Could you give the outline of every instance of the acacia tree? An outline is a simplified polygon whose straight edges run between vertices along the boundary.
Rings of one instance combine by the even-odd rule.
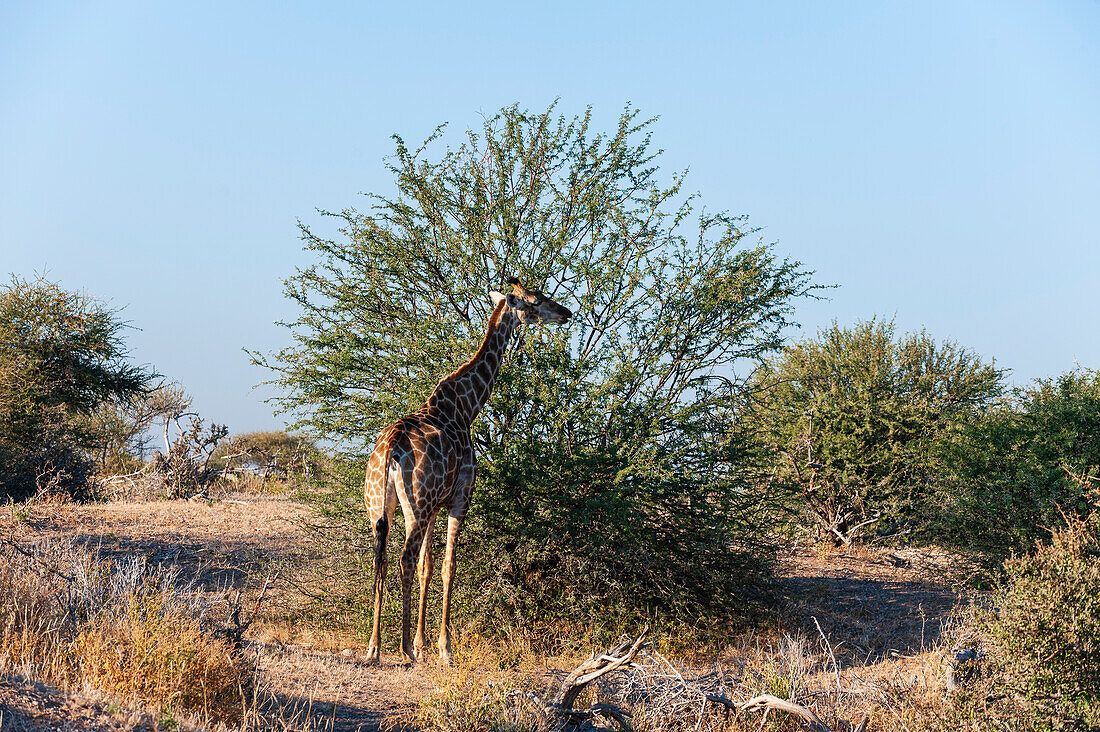
[[[30,281],[15,277],[0,290],[0,495],[21,497],[46,488],[80,496],[86,491],[97,434],[89,417],[105,402],[128,402],[143,394],[156,374],[128,362],[122,335],[125,325],[116,311],[97,298],[64,289],[42,278]]]
[[[610,133],[593,132],[590,111],[571,119],[550,109],[533,115],[514,106],[503,109],[457,145],[433,154],[446,129],[441,127],[415,150],[395,135],[396,153],[387,161],[396,185],[395,195],[370,194],[370,210],[329,214],[341,223],[338,237],[327,238],[302,225],[302,238],[318,259],[287,281],[286,293],[300,308],[289,348],[255,360],[275,371],[279,408],[298,417],[294,426],[340,445],[351,458],[368,452],[379,429],[420,405],[440,378],[470,356],[485,332],[491,292],[512,275],[569,307],[576,314],[565,328],[523,331],[510,350],[489,403],[472,429],[480,467],[464,550],[485,560],[465,562],[457,577],[475,614],[493,614],[495,626],[528,628],[557,619],[605,624],[608,611],[683,611],[695,615],[740,605],[759,556],[758,522],[740,455],[747,449],[734,428],[735,400],[744,382],[735,366],[756,361],[780,346],[796,299],[814,290],[802,264],[778,258],[743,218],[700,210],[695,196],[683,194],[683,175],[662,179],[650,140],[652,122],[628,106]]]
[[[993,407],[1003,390],[1003,371],[949,341],[938,343],[924,331],[895,338],[894,322],[870,320],[847,328],[835,324],[815,337],[788,347],[755,375],[759,397],[756,414],[763,442],[771,447],[772,487],[787,493],[789,509],[834,542],[848,544],[872,529],[896,530],[913,527],[927,512],[938,479],[942,478],[940,459],[943,440],[972,418]]]
[[[1032,550],[1037,542],[1049,542],[1052,530],[1069,520],[1085,519],[1100,506],[1100,493],[1095,492],[1100,473],[1100,371],[1080,368],[1013,390],[1011,398],[961,431],[943,450],[946,474],[936,498],[937,537],[959,549],[981,552],[989,563],[996,563],[1013,553],[1024,554]]]

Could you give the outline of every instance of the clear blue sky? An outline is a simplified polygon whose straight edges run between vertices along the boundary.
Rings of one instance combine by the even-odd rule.
[[[252,386],[264,379],[240,348],[275,349],[288,338],[272,321],[293,316],[280,282],[305,262],[294,221],[318,222],[315,211],[365,203],[356,193],[389,187],[381,159],[391,151],[390,132],[418,140],[444,120],[457,132],[507,103],[540,109],[559,96],[563,112],[594,105],[599,119],[611,121],[627,101],[660,118],[655,134],[668,172],[690,166],[689,184],[710,207],[748,214],[782,250],[817,270],[820,281],[840,284],[829,301],[805,304],[798,314],[809,334],[832,321],[895,315],[902,330],[926,327],[1010,368],[1017,383],[1100,361],[1100,9],[1099,2],[743,3],[289,3],[0,2],[0,275],[39,273],[127,307],[133,356],[188,386],[203,413],[239,432],[279,425]]]

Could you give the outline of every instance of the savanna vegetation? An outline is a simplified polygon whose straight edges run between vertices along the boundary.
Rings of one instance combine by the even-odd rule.
[[[128,358],[122,314],[97,298],[42,279],[13,279],[0,290],[0,495],[12,503],[34,498],[87,501],[126,497],[206,500],[237,493],[289,495],[310,505],[309,551],[279,569],[308,602],[286,614],[286,622],[344,627],[350,635],[366,627],[373,560],[361,494],[364,463],[379,429],[418,407],[437,381],[470,356],[484,334],[492,292],[514,275],[576,313],[561,329],[526,328],[517,335],[473,435],[480,462],[474,502],[462,534],[455,610],[463,640],[458,669],[408,713],[422,729],[545,729],[545,711],[516,700],[545,693],[513,675],[518,658],[609,644],[648,625],[656,646],[639,666],[578,698],[633,713],[633,729],[739,729],[756,718],[722,715],[708,695],[747,704],[763,695],[834,713],[820,724],[839,730],[864,707],[908,729],[1091,729],[1099,725],[1100,591],[1100,373],[1083,367],[1029,385],[1011,386],[1008,372],[961,345],[874,318],[795,338],[798,303],[824,293],[809,266],[782,257],[743,217],[704,207],[680,174],[662,174],[651,121],[628,107],[606,133],[587,114],[573,117],[512,106],[452,142],[443,126],[414,148],[394,137],[393,193],[369,195],[365,208],[330,214],[333,234],[302,225],[301,236],[314,261],[288,278],[285,291],[300,313],[287,327],[288,347],[252,356],[282,391],[275,405],[294,431],[236,433],[197,414],[187,390]],[[228,725],[256,724],[256,668],[242,652],[240,604],[212,599],[161,567],[95,555],[78,545],[37,545],[6,538],[0,549],[0,669],[68,687],[92,687]],[[937,546],[970,563],[973,601],[958,611],[933,652],[949,671],[950,687],[921,697],[882,682],[862,696],[841,687],[841,670],[828,639],[766,630],[786,626],[775,560],[794,544],[829,553]],[[737,648],[738,672],[720,664],[700,676],[683,674],[656,649],[694,659]],[[391,583],[388,627],[395,628],[397,583]],[[775,729],[815,723],[771,718]]]
[[[89,690],[120,700],[137,700],[168,728],[179,715],[200,724],[263,725],[270,721],[260,710],[254,662],[241,645],[242,609],[224,589],[201,587],[175,569],[150,561],[144,552],[116,558],[77,542],[36,539],[27,522],[29,507],[120,498],[183,498],[203,493],[218,494],[241,487],[287,492],[298,475],[319,464],[311,442],[279,432],[229,436],[224,425],[208,425],[195,411],[184,387],[166,381],[150,367],[132,364],[125,345],[126,323],[117,311],[93,295],[71,291],[43,278],[28,280],[15,277],[0,292],[0,494],[9,505],[10,518],[0,539],[0,676],[10,674],[70,690]]]
[[[470,356],[483,336],[491,305],[487,294],[511,275],[538,287],[577,314],[563,328],[522,331],[472,432],[480,458],[477,485],[463,540],[462,601],[468,618],[484,633],[522,634],[547,644],[586,631],[608,638],[651,617],[689,623],[741,617],[760,605],[770,549],[749,442],[738,426],[736,407],[746,381],[734,365],[756,362],[779,349],[797,300],[817,291],[807,268],[778,256],[741,217],[709,211],[683,189],[682,176],[661,177],[650,136],[652,121],[627,108],[609,135],[592,129],[591,114],[573,118],[507,107],[456,147],[439,150],[443,128],[414,150],[398,137],[390,165],[398,191],[392,197],[371,196],[369,210],[336,213],[342,233],[330,240],[303,227],[303,239],[318,261],[289,279],[286,292],[302,312],[289,326],[294,345],[257,361],[272,369],[285,396],[276,403],[312,434],[339,444],[358,469],[378,430],[418,407],[438,380]],[[368,529],[359,510],[362,475],[356,468],[325,505],[332,518],[356,524],[353,532],[333,532],[336,556],[353,556]],[[356,587],[372,563],[359,557]]]
[[[766,446],[773,490],[782,497],[784,509],[795,527],[812,527],[821,539],[846,544],[861,538],[899,536],[930,527],[930,514],[936,507],[944,473],[943,448],[967,425],[978,423],[994,408],[1004,390],[1004,372],[952,342],[938,342],[925,332],[897,336],[893,322],[873,320],[847,327],[836,324],[816,336],[788,346],[754,375],[754,407],[747,415],[759,428],[758,439]]]
[[[191,714],[202,720],[232,724],[241,722],[254,686],[252,663],[223,632],[219,608],[186,581],[135,556],[118,561],[105,560],[71,542],[34,545],[30,551],[10,542],[0,547],[0,670],[67,688],[90,688],[122,698],[135,698],[152,706],[160,715]]]
[[[94,470],[94,451],[103,451],[102,424],[93,419],[96,411],[107,404],[119,409],[141,397],[156,376],[151,371],[129,363],[123,339],[125,325],[116,311],[94,296],[66,290],[44,279],[26,280],[15,276],[0,289],[0,496],[22,498],[44,491],[87,497],[90,477]]]
[[[981,419],[972,421],[945,445],[942,473],[937,492],[938,509],[931,518],[936,538],[962,551],[970,552],[994,566],[1009,556],[1028,554],[1039,543],[1050,543],[1052,530],[1063,526],[1066,520],[1084,520],[1097,509],[1097,497],[1090,481],[1100,476],[1100,371],[1081,367],[1016,389]]]

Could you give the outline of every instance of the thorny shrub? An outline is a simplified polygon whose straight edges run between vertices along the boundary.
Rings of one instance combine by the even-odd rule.
[[[1016,390],[1012,399],[959,432],[943,446],[945,473],[939,487],[931,536],[940,542],[976,557],[993,569],[1009,556],[1029,553],[1036,542],[1050,539],[1049,527],[1060,525],[1063,512],[1084,519],[1097,505],[1088,483],[1077,476],[1098,475],[1100,470],[1100,370],[1079,368]]]
[[[1065,526],[1054,532],[1049,544],[1039,544],[1034,554],[1005,562],[1005,578],[989,606],[979,610],[979,626],[984,632],[992,665],[1004,680],[1006,692],[1019,697],[1024,707],[1035,715],[1039,727],[1095,729],[1100,723],[1100,516],[1094,513],[1086,519],[1067,517]]]
[[[510,627],[555,645],[580,626],[606,636],[658,616],[711,624],[759,609],[774,547],[761,505],[736,411],[751,366],[780,347],[798,300],[816,292],[811,270],[778,254],[744,218],[707,210],[683,185],[683,176],[661,174],[650,121],[629,106],[607,132],[596,129],[591,111],[563,116],[554,105],[539,113],[507,106],[449,146],[440,127],[422,147],[409,147],[398,137],[391,165],[395,195],[372,197],[369,211],[347,210],[338,216],[342,234],[334,239],[301,227],[312,262],[286,281],[286,292],[299,311],[289,327],[292,345],[272,354],[251,354],[278,386],[275,406],[310,435],[335,445],[349,460],[364,463],[379,430],[420,406],[436,384],[478,349],[492,311],[490,294],[512,275],[558,299],[575,314],[557,328],[526,328],[509,344],[489,399],[471,429],[478,456],[477,485],[459,549],[467,603],[456,602],[455,615],[487,633]],[[331,487],[335,500],[363,504],[362,483]],[[342,528],[328,547],[337,554],[360,551],[361,538],[344,545]],[[339,506],[321,517],[326,525],[357,520]],[[372,578],[359,576],[360,601]]]
[[[13,276],[7,284],[0,284],[0,496],[23,498],[40,492],[86,499],[93,462],[87,457],[97,438],[87,418],[106,402],[128,402],[147,390],[155,375],[149,369],[130,364],[124,338],[127,325],[106,302],[80,292],[69,291],[40,277],[29,281]]]
[[[190,429],[182,429],[166,455],[158,452],[154,457],[153,464],[154,472],[162,479],[168,498],[187,498],[200,493],[216,478],[219,472],[211,468],[211,458],[218,445],[228,434],[227,426],[211,423],[204,432],[204,419],[192,416]]]
[[[925,331],[898,335],[893,321],[873,319],[848,326],[834,324],[813,337],[787,347],[754,376],[760,393],[756,405],[744,413],[743,420],[756,426],[762,441],[771,449],[763,464],[772,477],[771,489],[781,501],[792,525],[840,546],[872,537],[904,534],[923,523],[941,474],[937,446],[963,424],[989,411],[1003,391],[1003,371],[951,341],[937,341]]]

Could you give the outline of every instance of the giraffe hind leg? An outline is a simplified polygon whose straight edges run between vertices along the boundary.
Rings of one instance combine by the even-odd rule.
[[[417,661],[424,661],[427,657],[425,650],[425,642],[426,632],[425,628],[428,593],[433,568],[432,551],[433,532],[435,521],[434,515],[427,520],[423,538],[419,553],[418,573],[420,590],[416,632],[413,647]]]
[[[413,580],[416,573],[416,563],[424,538],[424,526],[414,518],[408,518],[407,523],[407,534],[401,556],[402,604],[402,650],[411,662],[415,663],[417,659],[413,646],[411,628],[411,600]]]
[[[368,649],[367,658],[368,663],[377,663],[380,659],[381,613],[383,597],[383,588],[387,567],[387,547],[390,524],[389,517],[384,513],[372,526],[374,535],[375,565],[374,598],[374,610],[371,641]]]
[[[460,508],[457,512],[453,511],[449,514],[447,539],[442,568],[442,576],[443,586],[441,619],[438,645],[440,660],[444,665],[450,665],[452,661],[450,622],[451,585],[454,576],[458,535],[463,522],[465,508]]]

